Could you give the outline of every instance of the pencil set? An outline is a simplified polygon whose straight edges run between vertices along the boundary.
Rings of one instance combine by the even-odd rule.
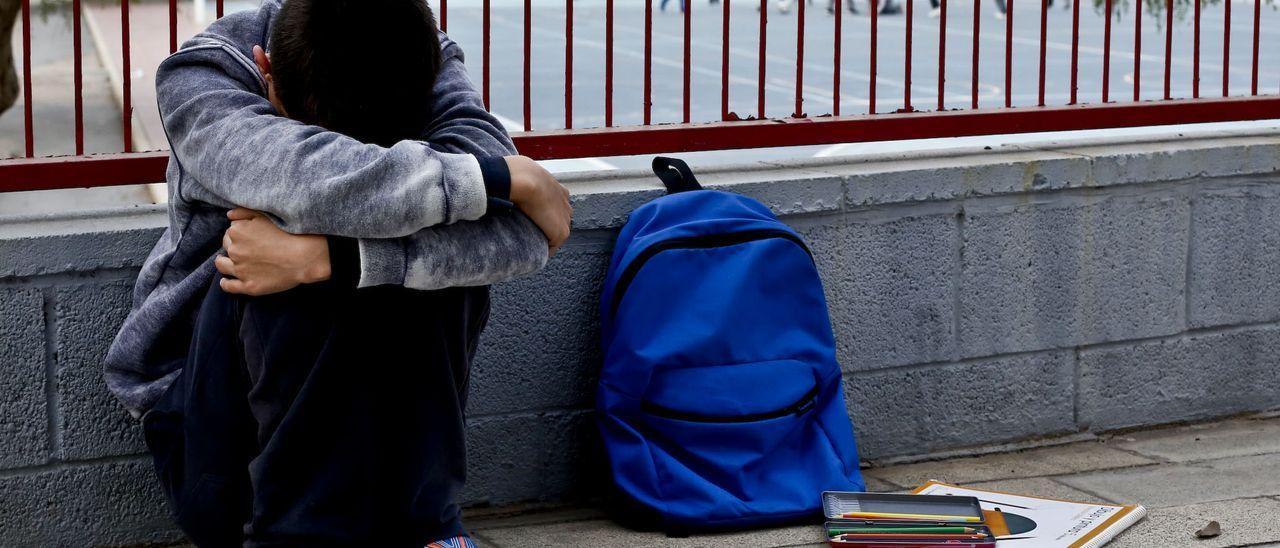
[[[829,491],[822,494],[824,511],[828,520],[824,529],[831,545],[836,548],[936,548],[940,546],[960,548],[995,548],[995,537],[986,525],[977,498],[967,497],[858,493]]]

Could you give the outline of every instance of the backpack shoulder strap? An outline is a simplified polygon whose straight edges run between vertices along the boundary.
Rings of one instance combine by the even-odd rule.
[[[669,194],[688,191],[703,190],[687,163],[680,159],[658,156],[653,159],[652,168],[655,174],[663,183]]]

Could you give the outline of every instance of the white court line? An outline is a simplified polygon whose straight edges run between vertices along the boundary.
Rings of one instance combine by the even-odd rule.
[[[985,24],[979,35],[980,39],[989,42],[1005,44],[1004,32],[993,32]],[[1105,49],[1083,43],[1079,44],[1079,54],[1103,57]],[[955,26],[948,24],[947,34],[972,38],[973,34],[968,26]],[[771,63],[777,63],[794,67],[795,59],[767,53],[766,60]],[[1071,48],[1070,42],[1058,42],[1051,39],[1046,41],[1047,49],[1069,52]],[[1028,38],[1020,36],[1015,32],[1013,40],[1017,44],[1039,47],[1039,37]],[[905,22],[894,19],[881,19],[880,26],[894,28],[905,32]],[[913,26],[916,32],[937,33],[938,25],[916,22]],[[1140,56],[1144,62],[1164,62],[1163,53],[1153,53],[1149,50]],[[734,55],[756,59],[756,50],[749,51],[731,45],[730,52]],[[861,73],[850,73],[841,68],[842,79],[851,79],[870,82],[869,76]],[[898,87],[904,87],[904,81],[877,75],[877,83]],[[662,32],[660,27],[655,26],[653,35],[675,41],[683,41],[683,36]],[[1125,52],[1121,47],[1113,47],[1111,54],[1113,59],[1117,57],[1130,60],[1134,58],[1132,51]],[[1222,66],[1202,57],[1201,70],[1221,72]],[[1234,74],[1251,74],[1251,66],[1239,66],[1233,62],[1230,72]],[[819,73],[828,74],[833,73],[832,67],[824,65],[810,66],[806,63],[806,71],[817,69]],[[1194,61],[1175,56],[1172,65],[1185,68],[1190,67]],[[692,46],[704,49],[719,51],[719,46],[695,40]],[[850,34],[866,37],[870,35],[855,27],[844,31]],[[1271,77],[1275,74],[1266,67],[1260,66],[1260,78],[1264,76]],[[642,36],[643,32],[623,26],[621,31]],[[922,92],[929,91],[926,84],[912,84],[913,92],[919,87]],[[1164,37],[1162,31],[1151,33],[1144,32],[1144,36]],[[1268,27],[1264,26],[1262,30],[1266,33]]]
[[[1157,136],[1179,131],[1191,133],[1223,129],[1224,125],[1212,124],[1212,128],[1201,125],[1165,126],[1087,131],[928,139],[905,142],[898,141],[836,144],[816,152],[815,157],[898,151],[908,146],[913,150],[933,150],[972,146],[976,144],[1028,144],[1054,139],[1111,136]],[[806,84],[806,100],[830,104],[829,90],[812,88]],[[794,93],[794,85],[770,78],[766,83],[766,89],[777,92]],[[1003,87],[983,82],[980,87],[985,88],[980,97],[988,98],[1002,95]],[[730,73],[730,84],[755,88],[758,83],[754,78],[741,77]],[[683,62],[666,59],[655,52],[652,59],[655,65],[683,68]],[[1274,127],[1275,121],[1228,123],[1225,127]],[[693,65],[691,72],[710,77],[720,78],[720,71]],[[756,51],[730,46],[730,54],[755,59]],[[590,39],[577,38],[574,43],[603,50],[604,43]],[[534,32],[547,38],[564,40],[562,34],[535,27]],[[793,65],[795,61],[766,53],[766,62]],[[1004,42],[1004,34],[979,33],[982,40]],[[523,26],[501,16],[494,16],[499,23],[522,30]],[[1015,34],[1014,43],[1039,46],[1038,39],[1021,38]],[[902,82],[878,75],[879,83],[901,88]],[[719,51],[719,46],[695,40],[693,47]],[[869,79],[866,75],[851,73],[842,69],[841,74],[854,80]],[[1099,55],[1103,50],[1082,45],[1080,53]],[[1069,50],[1070,45],[1050,41],[1045,44],[1053,49]],[[972,38],[972,33],[949,27],[948,33]],[[623,49],[615,51],[632,58],[643,59],[641,54]],[[643,32],[623,26],[619,30],[628,34],[642,36]],[[578,160],[584,162],[599,162],[611,170],[615,167],[598,158]],[[1132,59],[1132,53],[1126,55],[1122,50],[1113,50],[1112,56]],[[1143,60],[1163,61],[1163,56],[1144,54]],[[654,37],[677,38],[655,28]],[[519,128],[521,124],[500,117],[506,125]],[[955,101],[968,100],[969,94],[953,96]],[[1048,96],[1065,99],[1068,95],[1050,92]],[[1015,94],[1015,98],[1031,98],[1036,94]],[[818,65],[817,69],[822,72],[833,72],[831,68]],[[915,83],[922,90],[932,91],[933,87]],[[1214,64],[1202,62],[1202,68],[1214,68]],[[887,26],[906,27],[900,23],[890,22]],[[1175,58],[1174,65],[1190,64]],[[855,103],[859,100],[841,99]],[[1231,71],[1243,70],[1233,67]],[[927,25],[917,25],[929,29]]]
[[[737,76],[730,73],[730,83],[756,90],[758,83],[756,79]],[[673,61],[656,54],[652,56],[652,64],[683,69],[683,61]],[[720,71],[698,66],[691,66],[691,74],[697,74],[718,79],[722,76]],[[585,45],[602,51],[606,48],[604,43],[599,41],[580,38],[575,35],[574,45]],[[782,87],[766,81],[766,89],[782,93],[794,93],[794,86]],[[636,59],[644,59],[643,54],[628,50],[614,48],[615,55],[619,54]],[[499,16],[493,16],[493,21],[514,28],[524,29],[522,25],[517,26],[512,20]],[[563,39],[563,34],[538,28],[534,28],[536,34]],[[818,98],[818,102],[831,104],[831,100]]]
[[[1158,40],[1155,44],[1144,48],[1144,53],[1140,56],[1143,62],[1164,62],[1163,48],[1164,30],[1158,29],[1152,33],[1144,26],[1144,44],[1147,39]],[[1089,54],[1100,58],[1104,56],[1105,49],[1081,43],[1078,50],[1081,55]],[[1045,48],[1062,52],[1071,52],[1071,42],[1058,42],[1047,38]],[[1131,49],[1127,51],[1113,42],[1111,54],[1113,59],[1118,57],[1132,61],[1134,57]],[[1039,47],[1039,37],[1029,38],[1020,36],[1015,32],[1013,40],[1017,44]],[[1220,73],[1223,65],[1207,60],[1206,56],[1201,57],[1201,71],[1212,70]],[[965,27],[954,28],[948,24],[947,36],[956,35],[972,38],[974,34]],[[979,35],[980,39],[991,42],[1004,43],[1004,35],[982,31]],[[1193,58],[1174,57],[1171,65],[1185,68],[1193,65]],[[926,31],[937,32],[938,26],[917,23],[913,25],[915,32]],[[1241,67],[1233,63],[1230,71],[1234,73],[1251,74],[1251,65]],[[887,26],[905,30],[905,23],[894,21],[883,21],[879,24],[882,28]],[[1275,74],[1260,65],[1260,76],[1271,76]],[[1151,47],[1159,47],[1159,53],[1151,53]],[[1175,40],[1180,35],[1175,28]],[[1127,45],[1132,48],[1132,40]]]

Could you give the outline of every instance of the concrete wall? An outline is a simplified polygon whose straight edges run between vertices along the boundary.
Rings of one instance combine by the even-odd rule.
[[[951,152],[922,157],[839,158],[746,166],[704,174],[707,183],[758,197],[806,235],[823,272],[850,405],[864,459],[880,459],[1043,437],[1211,417],[1280,407],[1280,200],[1280,137],[1273,133],[1136,143],[1080,143]],[[128,308],[132,278],[166,220],[159,209],[70,218],[11,219],[0,224],[0,538],[5,545],[83,545],[170,540],[177,537],[158,496],[138,428],[105,392],[100,379],[100,359]],[[574,191],[577,228],[570,243],[543,273],[496,287],[491,325],[473,373],[467,502],[475,504],[582,497],[598,491],[600,463],[589,410],[600,356],[597,346],[596,301],[614,232],[632,208],[661,194],[653,178],[615,172],[566,178]]]

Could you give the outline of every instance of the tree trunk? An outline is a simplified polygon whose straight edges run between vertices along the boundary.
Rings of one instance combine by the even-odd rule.
[[[0,114],[6,111],[15,103],[19,93],[18,77],[16,73],[12,50],[13,36],[13,31],[20,8],[20,0],[0,0]]]

